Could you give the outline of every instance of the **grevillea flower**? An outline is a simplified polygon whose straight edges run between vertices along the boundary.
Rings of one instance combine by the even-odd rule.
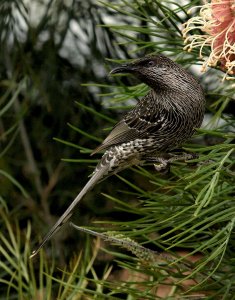
[[[221,69],[226,72],[224,78],[229,79],[235,79],[235,77],[230,75],[235,75],[235,0],[212,0],[210,3],[206,2],[200,9],[199,15],[190,19],[184,24],[183,35],[186,45],[183,49],[190,51],[194,48],[199,47],[200,49],[200,58],[205,59],[202,69],[204,72],[208,66],[215,66],[219,63]],[[204,58],[202,54],[203,48],[210,45],[211,51],[208,58]],[[205,34],[195,34],[188,36],[189,31],[196,29],[200,30]]]

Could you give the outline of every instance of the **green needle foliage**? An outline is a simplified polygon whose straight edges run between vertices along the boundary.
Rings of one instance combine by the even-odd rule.
[[[199,1],[122,0],[114,1],[31,1],[30,6],[23,1],[2,1],[1,10],[0,90],[0,144],[1,219],[0,250],[0,299],[200,299],[235,299],[234,227],[235,219],[235,124],[234,81],[220,81],[223,76],[221,71],[213,69],[204,74],[199,74],[198,69],[202,63],[195,48],[190,54],[183,51],[182,25],[190,17],[187,12],[189,8],[199,5]],[[198,154],[198,158],[185,162],[173,162],[169,174],[158,174],[152,165],[148,164],[130,169],[108,179],[95,188],[80,204],[73,219],[74,227],[69,227],[56,237],[52,247],[49,243],[35,260],[28,260],[32,247],[55,221],[79,191],[98,161],[99,154],[91,159],[89,155],[124,112],[148,92],[148,87],[130,78],[117,76],[111,78],[106,76],[111,66],[149,53],[164,53],[199,76],[206,94],[207,104],[204,124],[192,139],[182,146],[184,150]],[[38,19],[33,23],[29,16],[34,4],[40,11]],[[211,50],[204,47],[205,55]],[[8,35],[12,40],[12,46],[9,42]]]

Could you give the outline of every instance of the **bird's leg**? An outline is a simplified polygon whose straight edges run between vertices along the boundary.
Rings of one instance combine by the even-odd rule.
[[[161,157],[152,156],[154,157],[147,157],[145,161],[154,162],[154,166],[156,170],[160,172],[163,171],[169,171],[170,166],[170,162],[171,163],[175,161],[181,160],[185,161],[197,158],[198,156],[197,154],[193,153],[183,153],[179,155],[172,153],[168,153],[170,154],[165,155],[165,157],[161,156]]]
[[[170,153],[171,157],[168,160],[169,163],[179,160],[187,161],[190,160],[198,158],[198,154],[194,153],[186,152],[181,153],[183,154],[178,155],[174,153]]]

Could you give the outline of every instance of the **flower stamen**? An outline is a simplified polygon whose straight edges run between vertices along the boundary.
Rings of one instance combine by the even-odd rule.
[[[219,64],[220,68],[225,72],[223,79],[235,79],[234,75],[235,73],[235,0],[211,0],[211,2],[207,2],[201,6],[194,7],[189,11],[200,8],[198,16],[193,17],[186,22],[182,31],[185,45],[183,49],[189,52],[195,48],[199,48],[199,57],[205,60],[202,66],[202,71],[205,72],[208,66],[215,66]],[[211,51],[208,57],[203,56],[203,49],[210,45]],[[196,30],[200,30],[204,34],[197,34],[189,35],[189,33]]]

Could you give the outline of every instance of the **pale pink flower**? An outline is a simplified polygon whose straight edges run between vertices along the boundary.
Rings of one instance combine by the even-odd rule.
[[[199,15],[190,19],[184,24],[183,35],[186,46],[183,48],[190,51],[194,48],[199,47],[200,49],[200,58],[204,58],[203,70],[204,72],[207,66],[215,66],[219,63],[221,69],[226,72],[224,78],[231,79],[235,79],[235,77],[230,75],[235,75],[235,0],[212,0],[210,3],[206,2],[200,9]],[[209,57],[205,59],[202,54],[203,48],[210,45],[211,51]],[[188,35],[189,31],[194,30],[199,29],[205,34],[198,34]]]

